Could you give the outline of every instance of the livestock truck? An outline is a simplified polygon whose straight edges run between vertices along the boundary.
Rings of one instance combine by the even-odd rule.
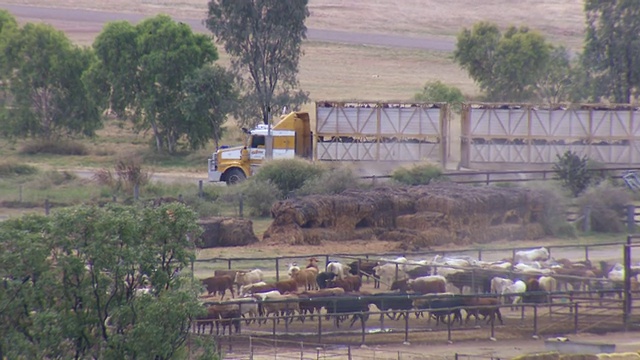
[[[418,104],[414,103],[334,102],[315,102],[315,120],[311,117],[309,112],[296,111],[283,115],[272,125],[261,124],[247,131],[243,145],[235,147],[222,146],[214,152],[208,162],[208,181],[232,184],[242,181],[253,174],[267,158],[267,140],[270,132],[272,139],[272,159],[300,158],[315,161],[327,161],[356,162],[363,169],[376,167],[382,163],[393,164],[417,162],[427,160],[444,163],[447,157],[447,140],[449,112],[447,104],[440,103]]]

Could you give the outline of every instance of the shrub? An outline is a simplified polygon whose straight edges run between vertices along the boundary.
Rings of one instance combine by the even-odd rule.
[[[151,174],[143,169],[141,159],[133,157],[119,159],[115,164],[115,171],[120,181],[122,181],[124,186],[129,189],[133,189],[135,185],[142,186],[146,185],[150,180]]]
[[[556,173],[556,177],[561,183],[563,187],[570,191],[573,196],[576,197],[580,195],[590,184],[592,180],[592,173],[588,171],[588,160],[586,156],[581,157],[577,154],[571,151],[567,151],[561,156],[557,154],[557,162],[554,164],[553,169]]]
[[[10,176],[31,175],[37,173],[38,169],[32,165],[13,163],[0,163],[0,176]]]
[[[432,180],[443,178],[443,174],[441,169],[438,166],[430,164],[424,164],[422,165],[415,165],[410,168],[406,168],[402,167],[395,170],[391,176],[393,180],[406,185],[418,185],[429,184]]]
[[[541,194],[543,206],[540,222],[543,227],[546,234],[552,236],[576,238],[577,234],[576,228],[571,224],[566,221],[567,199],[563,196],[561,191],[557,188],[542,185],[539,187],[533,187]]]
[[[23,147],[21,151],[24,154],[32,155],[45,153],[45,154],[78,156],[89,155],[89,150],[85,145],[81,143],[70,141],[62,141],[46,140],[28,144]]]
[[[337,194],[349,189],[363,187],[364,185],[351,169],[344,167],[337,167],[324,172],[317,178],[310,179],[295,193],[299,195],[324,194]]]
[[[296,159],[286,159],[282,160],[276,160],[270,161],[262,166],[254,177],[257,181],[270,182],[275,185],[281,194],[287,195],[301,188],[307,180],[315,178],[321,175],[324,171],[323,167],[304,160]]]
[[[278,201],[282,196],[280,189],[272,182],[258,179],[254,177],[238,186],[237,193],[242,194],[244,206],[249,210],[249,215],[263,217],[270,216],[271,208],[274,202]]]
[[[625,189],[613,186],[607,182],[603,182],[595,186],[589,188],[576,200],[583,214],[586,207],[590,207],[590,220],[591,230],[595,232],[622,232],[626,229],[622,219],[622,215],[626,206],[630,199],[629,193]]]

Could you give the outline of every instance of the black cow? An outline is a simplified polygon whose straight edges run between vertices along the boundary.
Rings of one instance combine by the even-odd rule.
[[[374,269],[379,263],[375,261],[359,260],[361,261],[354,261],[348,265],[350,269],[349,270],[350,274],[354,275],[363,276],[363,275],[367,277],[367,280],[372,277],[374,280],[374,288],[380,288],[379,276],[376,275]]]
[[[328,287],[328,282],[336,277],[336,274],[329,272],[322,272],[317,275],[316,280],[320,289],[324,289]]]
[[[379,293],[371,295],[375,297],[368,302],[377,306],[381,311],[394,310],[409,310],[413,309],[413,300],[405,295],[398,295],[398,293],[393,292],[391,293]],[[393,315],[387,313],[388,317],[393,320],[399,319],[403,316],[405,316],[409,313],[403,312],[398,313],[393,311]],[[383,299],[378,297],[386,297]]]
[[[328,301],[325,303],[326,315],[327,321],[331,316],[335,316],[335,321],[336,327],[339,327],[340,322],[347,319],[349,315],[340,315],[347,313],[354,313],[350,325],[351,328],[358,318],[362,321],[363,327],[365,321],[368,320],[369,315],[368,310],[369,312],[368,302],[357,296],[344,296],[340,297],[336,297],[335,300]]]
[[[465,300],[463,297],[453,296],[454,297],[430,299],[421,299],[417,309],[422,310],[428,310],[430,314],[430,318],[435,318],[437,322],[436,327],[441,322],[446,323],[445,317],[453,313],[452,325],[457,319],[462,325],[462,319],[461,308],[465,306]]]

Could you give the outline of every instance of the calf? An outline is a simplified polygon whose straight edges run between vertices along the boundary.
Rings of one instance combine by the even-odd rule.
[[[465,324],[468,323],[470,316],[474,316],[477,324],[480,315],[484,316],[482,320],[487,319],[487,323],[494,321],[496,316],[502,325],[504,324],[500,311],[499,307],[500,303],[499,299],[495,298],[486,298],[475,297],[471,298],[465,298],[465,310],[467,314],[465,321]]]
[[[345,265],[341,263],[333,261],[334,262],[330,262],[327,264],[326,271],[329,272],[333,273],[340,279],[344,279],[347,275],[348,271]]]
[[[206,288],[209,295],[213,293],[214,295],[218,293],[221,295],[221,300],[223,300],[227,289],[231,292],[232,299],[234,297],[233,284],[233,280],[230,276],[226,275],[217,276],[206,278],[201,280],[203,286]]]
[[[297,271],[293,271],[291,275],[292,279],[293,279],[297,282],[297,286],[302,286],[306,290],[313,290],[318,289],[318,285],[316,280],[318,273],[316,268],[310,267],[312,268],[307,268]]]
[[[328,287],[328,282],[332,280],[337,276],[335,273],[329,272],[322,272],[317,275],[316,279],[319,289],[324,289]]]
[[[434,276],[428,276],[422,277],[412,280],[407,280],[407,285],[408,289],[418,294],[446,293],[446,282],[445,278],[441,276],[436,275]]]

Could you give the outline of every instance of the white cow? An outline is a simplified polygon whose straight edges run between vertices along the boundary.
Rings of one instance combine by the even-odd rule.
[[[243,271],[238,271],[235,276],[234,283],[240,286],[240,287],[261,282],[263,279],[263,272],[259,269],[255,269],[247,272]]]
[[[523,294],[526,292],[527,288],[526,284],[523,280],[518,280],[512,285],[507,287],[502,294],[504,297],[504,294]],[[511,310],[514,310],[515,305],[522,302],[522,295],[513,295],[515,296],[513,300],[512,301],[512,306]]]
[[[326,267],[326,271],[334,274],[340,279],[344,279],[347,275],[348,277],[348,272],[349,268],[345,265],[339,262],[329,262]]]
[[[538,280],[540,287],[541,290],[548,292],[552,292],[557,290],[558,286],[557,280],[554,278],[550,276],[543,276],[538,279]],[[552,298],[550,294],[547,302],[551,302]]]
[[[287,273],[289,277],[292,277],[294,273],[296,273],[300,271],[300,267],[294,262],[295,263],[287,264],[288,268],[288,272]]]
[[[261,281],[259,282],[242,286],[240,288],[239,292],[239,296],[245,296],[252,293],[253,288],[257,287],[258,286],[262,286],[267,285],[267,283],[263,281]]]
[[[495,277],[491,279],[491,292],[494,293],[500,294],[500,303],[504,303],[503,295],[509,287],[513,285],[514,283],[511,279],[507,279],[499,277]]]
[[[402,270],[401,265],[398,265],[390,263],[378,265],[373,268],[373,270],[376,276],[380,278],[380,282],[386,284],[389,290],[394,281],[399,280],[403,280],[408,278],[408,276],[404,270]],[[397,270],[397,280],[396,277],[396,268]]]
[[[548,260],[550,255],[548,249],[544,247],[535,249],[518,251],[517,251],[514,256],[513,262],[516,263],[523,262],[544,261]]]

